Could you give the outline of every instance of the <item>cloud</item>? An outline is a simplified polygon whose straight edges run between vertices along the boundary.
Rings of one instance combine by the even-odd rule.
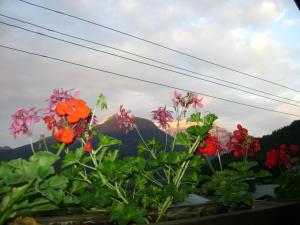
[[[47,3],[35,1],[39,4],[46,4],[50,7],[67,12],[110,26],[218,63],[296,88],[300,85],[298,75],[300,71],[299,62],[296,57],[300,52],[300,48],[291,48],[275,37],[281,30],[273,28],[277,22],[286,20],[283,16],[288,13],[284,2],[276,1],[200,1],[165,1],[88,1],[82,0],[70,3],[70,1],[52,1]],[[78,88],[91,107],[101,92],[107,97],[109,111],[96,114],[100,118],[115,113],[121,104],[132,111],[134,115],[150,118],[150,111],[162,105],[172,106],[172,89],[161,87],[111,75],[106,73],[78,67],[41,58],[12,52],[10,50],[0,49],[0,86],[1,90],[0,105],[5,107],[0,110],[0,146],[8,145],[14,147],[26,143],[26,139],[14,140],[9,135],[10,115],[20,106],[27,108],[32,106],[43,107],[53,88]],[[60,58],[138,78],[157,82],[263,107],[296,113],[298,108],[281,104],[187,77],[110,56],[27,33],[10,29],[1,25],[0,43],[34,51]],[[287,90],[233,73],[131,38],[85,23],[27,6],[23,4],[13,4],[9,1],[3,1],[1,6],[6,14],[21,18],[68,33],[113,46],[205,74],[249,86],[292,99],[299,99],[299,95]],[[255,135],[262,135],[289,123],[295,118],[279,114],[261,111],[233,104],[204,96],[204,110],[219,114],[219,125],[233,131],[237,122],[243,123]],[[80,43],[108,51],[109,49],[81,42]],[[36,129],[37,134],[45,130],[41,124]],[[127,54],[111,51],[126,56]]]

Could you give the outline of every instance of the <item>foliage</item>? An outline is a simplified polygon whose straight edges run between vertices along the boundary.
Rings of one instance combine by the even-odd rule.
[[[59,157],[47,151],[43,151],[35,154],[30,157],[29,160],[17,159],[6,162],[1,162],[0,167],[0,197],[1,201],[0,206],[0,224],[4,224],[7,219],[24,214],[30,214],[39,211],[57,209],[62,204],[75,202],[75,200],[68,194],[65,191],[68,184],[68,179],[64,176],[55,174],[53,166]]]
[[[245,162],[234,162],[229,165],[230,169],[225,169],[221,171],[218,171],[212,175],[211,179],[207,185],[211,189],[215,190],[217,196],[220,196],[220,201],[226,206],[228,206],[236,204],[240,204],[251,205],[253,200],[250,192],[249,191],[249,186],[248,182],[256,178],[266,177],[270,175],[267,171],[260,171],[259,173],[255,173],[251,170],[258,164],[255,161]]]
[[[277,182],[279,185],[280,186],[275,189],[275,193],[278,198],[291,199],[300,199],[300,176],[299,172],[295,171],[285,171],[278,177],[278,181]]]
[[[201,184],[212,190],[224,205],[243,204],[251,205],[252,199],[249,189],[248,181],[270,175],[265,171],[254,172],[254,167],[258,164],[253,161],[248,161],[248,156],[253,156],[260,148],[258,140],[248,135],[247,130],[239,125],[231,141],[238,140],[243,149],[234,144],[234,151],[244,158],[244,162],[232,162],[227,169],[223,169],[220,153],[223,149],[220,144],[218,138],[210,133],[217,116],[210,113],[205,114],[197,111],[203,106],[200,98],[196,94],[189,92],[184,96],[175,91],[173,100],[174,118],[178,128],[181,120],[187,116],[191,107],[196,110],[186,119],[193,124],[184,131],[177,130],[173,141],[168,144],[167,136],[164,144],[153,138],[146,141],[134,121],[134,116],[121,105],[116,117],[118,126],[124,129],[126,133],[130,130],[136,131],[141,141],[138,147],[138,155],[134,157],[120,157],[120,140],[100,133],[95,127],[96,117],[96,110],[103,110],[108,108],[103,94],[99,96],[94,110],[88,107],[85,101],[78,99],[78,93],[74,94],[69,90],[55,89],[51,97],[48,101],[49,105],[45,111],[43,119],[55,139],[56,155],[47,151],[47,145],[45,151],[36,152],[31,144],[33,155],[27,160],[17,159],[6,162],[0,164],[0,225],[4,224],[7,220],[16,216],[27,215],[46,210],[65,209],[76,208],[85,212],[107,212],[110,216],[110,222],[126,225],[130,223],[140,224],[160,221],[172,204],[181,202]],[[173,120],[172,112],[165,106],[152,111],[152,118],[159,124],[162,129],[167,129]],[[207,165],[211,168],[213,174],[209,177],[202,174],[202,168]],[[216,170],[211,163],[210,157],[218,157],[220,170]],[[80,142],[81,146],[73,151],[68,147],[75,142]],[[20,124],[23,117],[15,117],[13,123]],[[148,209],[156,210],[155,216],[148,216]],[[60,172],[54,170],[55,163],[60,165]],[[28,136],[31,140],[31,132],[24,132]],[[177,150],[178,145],[181,150]]]

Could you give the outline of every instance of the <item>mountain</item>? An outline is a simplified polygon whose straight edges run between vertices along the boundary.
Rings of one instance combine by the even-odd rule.
[[[210,132],[213,135],[218,137],[220,142],[223,147],[225,147],[227,142],[228,142],[231,135],[232,134],[225,129],[216,125],[214,125],[214,126]],[[177,123],[176,121],[168,124],[171,126],[167,128],[166,131],[170,136],[174,137],[177,131]],[[194,122],[190,122],[183,120],[181,120],[179,124],[179,131],[184,131],[190,126],[198,124]],[[156,126],[159,126],[157,125],[159,124],[155,123]]]
[[[9,150],[12,149],[8,146],[1,147],[0,145],[0,151],[3,150]]]
[[[286,145],[293,144],[297,144],[300,148],[300,120],[295,120],[297,121],[294,121],[289,125],[281,128],[274,131],[269,135],[265,135],[260,138],[260,142],[263,150],[265,151],[269,150],[273,148],[278,148],[280,144],[288,144]]]
[[[98,125],[96,127],[97,130],[104,134],[120,139],[123,142],[119,149],[122,156],[137,155],[137,146],[141,141],[136,131],[135,130],[129,131],[126,135],[124,130],[120,129],[116,124],[116,120],[115,116],[108,117]],[[134,122],[138,127],[140,132],[145,140],[146,141],[154,137],[155,138],[162,143],[165,143],[166,135],[164,132],[157,128],[157,126],[151,121],[143,118],[135,117]],[[31,154],[31,149],[30,145],[26,145],[13,149],[7,148],[1,149],[0,154],[0,161],[6,161],[11,159],[20,158],[29,158]],[[35,149],[43,149],[44,147],[42,143],[38,141],[34,143]],[[46,141],[49,147],[54,143],[54,139],[51,137],[47,137]],[[74,149],[79,146],[78,142],[71,145],[70,147]],[[167,135],[168,139],[169,144],[173,139],[171,136]],[[92,139],[94,147],[97,143],[96,139]]]

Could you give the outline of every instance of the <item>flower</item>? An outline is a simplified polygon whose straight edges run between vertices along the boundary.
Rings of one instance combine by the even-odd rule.
[[[40,117],[37,114],[37,112],[35,108],[34,107],[26,111],[24,108],[20,108],[11,116],[12,118],[12,123],[10,129],[12,134],[16,139],[20,134],[24,134],[30,136],[32,135],[32,124],[40,121]]]
[[[74,94],[71,93],[72,90],[63,91],[63,89],[54,89],[53,93],[49,100],[50,103],[48,108],[44,112],[44,121],[47,125],[48,129],[51,130],[54,137],[57,141],[62,142],[68,144],[73,143],[75,137],[85,137],[85,135],[90,136],[92,132],[89,125],[92,119],[90,115],[90,109],[83,100],[72,97],[80,95],[78,92]]]
[[[247,156],[251,156],[250,157],[254,156],[257,152],[261,150],[260,144],[258,139],[254,137],[248,135],[248,130],[244,128],[239,124],[237,126],[237,130],[234,131],[232,137],[231,135],[230,139],[226,145],[228,149],[229,150],[233,151],[234,156],[236,157],[240,157],[244,156],[247,151]]]
[[[58,129],[58,131],[54,134],[54,138],[58,141],[62,142],[66,144],[69,144],[73,142],[74,141],[74,137],[75,137],[74,133],[70,127],[67,127],[63,128]]]
[[[83,150],[86,152],[91,152],[93,150],[92,141],[91,139],[88,139],[85,144],[84,143]]]
[[[273,149],[267,152],[266,154],[265,165],[269,168],[273,168],[277,166],[283,166],[287,168],[290,168],[291,166],[291,158],[289,154],[293,154],[297,146],[292,145],[292,149],[294,150],[291,150],[291,144],[288,152],[287,149],[287,145],[283,144],[282,143],[277,151],[277,149]]]
[[[79,91],[74,91],[73,93],[73,89],[65,90],[64,90],[61,88],[57,89],[53,89],[52,95],[51,95],[49,99],[45,100],[48,102],[48,106],[44,111],[44,116],[57,116],[55,112],[56,106],[59,103],[67,101],[73,98],[77,98],[80,94]]]
[[[193,99],[193,107],[195,108],[199,108],[199,109],[203,107],[203,104],[201,103],[202,99],[199,99],[198,95],[196,94],[194,94]]]
[[[295,144],[290,144],[289,149],[291,154],[293,154],[297,152],[298,152],[298,146]]]
[[[217,151],[223,151],[223,149],[219,142],[219,141],[217,136],[214,136],[209,133],[208,134],[204,141],[205,146],[204,147],[200,146],[198,148],[196,151],[196,154],[204,155],[208,155],[213,156],[215,155]]]
[[[126,133],[130,130],[134,129],[136,126],[133,121],[134,116],[130,115],[131,110],[126,111],[122,104],[121,104],[119,113],[116,114],[116,118],[117,124],[120,128],[124,128]]]
[[[274,149],[272,149],[272,150],[266,153],[266,157],[265,164],[268,168],[272,168],[276,167],[279,163],[278,156],[278,151]]]
[[[178,104],[181,100],[182,99],[181,94],[182,93],[179,93],[175,90],[173,93],[174,98],[173,99],[174,102]]]
[[[173,121],[172,111],[167,110],[165,105],[165,107],[159,107],[158,109],[151,112],[153,121],[154,120],[157,120],[159,124],[159,127],[162,127],[163,129],[167,129],[165,128],[170,127],[169,123]]]
[[[55,110],[58,115],[61,116],[67,116],[67,121],[70,123],[75,123],[79,121],[81,119],[86,119],[90,114],[90,109],[86,106],[86,102],[80,99],[70,99],[69,101],[63,102],[58,103]]]

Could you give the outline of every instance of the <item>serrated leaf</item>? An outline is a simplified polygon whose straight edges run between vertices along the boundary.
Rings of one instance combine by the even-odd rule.
[[[104,135],[100,133],[98,133],[97,136],[99,141],[99,145],[106,146],[120,145],[121,143],[121,141],[120,140],[107,135]]]
[[[176,145],[180,145],[189,146],[191,144],[191,140],[190,142],[189,138],[186,133],[182,132],[180,132],[176,134],[176,139],[175,143]]]
[[[201,115],[201,113],[199,112],[197,112],[193,114],[187,119],[187,121],[192,122],[202,122]]]
[[[113,222],[115,221],[119,223],[118,224],[122,225],[126,225],[130,222],[134,222],[137,224],[144,224],[145,222],[146,210],[143,208],[138,207],[133,203],[126,204],[122,203],[118,203],[120,204],[113,204],[113,205],[109,207],[110,217],[110,221]]]
[[[216,120],[219,118],[214,114],[209,114],[205,116],[203,122],[204,120],[204,125],[207,126],[211,126],[211,128],[215,120]]]
[[[256,161],[248,161],[244,162],[234,162],[229,164],[230,167],[236,169],[237,171],[246,172],[247,172],[258,164]]]
[[[107,104],[105,98],[106,97],[102,94],[100,94],[97,99],[96,104],[98,107],[99,105],[101,110],[106,109],[107,109]]]

